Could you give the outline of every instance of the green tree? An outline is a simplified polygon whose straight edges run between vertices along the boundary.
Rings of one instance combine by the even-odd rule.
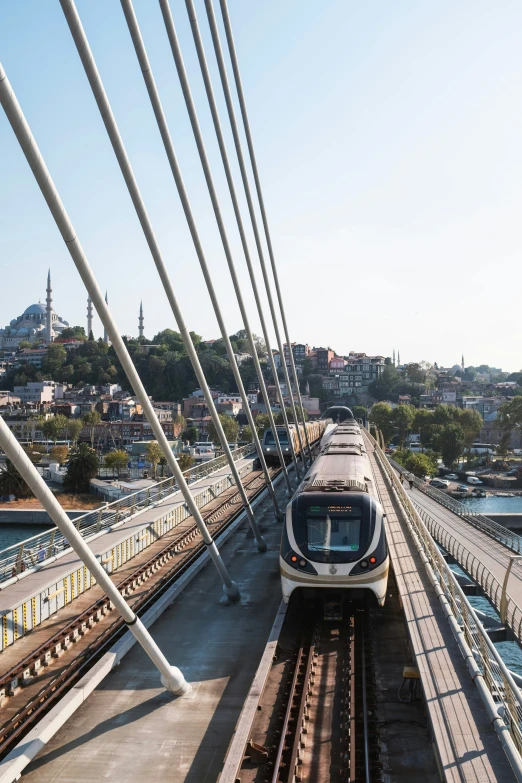
[[[359,419],[366,420],[367,412],[367,408],[364,406],[360,405],[356,405],[352,407],[352,411],[354,415],[354,417]]]
[[[73,339],[83,341],[87,341],[87,336],[85,330],[82,326],[72,326],[74,327],[69,327],[63,330],[60,336],[63,339]]]
[[[464,447],[469,451],[473,443],[477,438],[479,436],[483,426],[483,419],[478,411],[471,409],[456,409],[459,411],[458,420],[458,424],[462,429],[464,436]]]
[[[180,469],[184,472],[190,469],[194,464],[194,460],[191,455],[187,454],[180,454],[178,458],[177,458]]]
[[[242,430],[241,437],[242,440],[248,442],[246,443],[251,443],[253,440],[253,435],[252,430],[250,426],[246,425],[247,426],[244,426]]]
[[[410,431],[415,415],[415,409],[410,405],[398,405],[392,412],[391,420],[398,433],[399,443],[402,446],[409,431]]]
[[[383,402],[380,402],[373,405],[370,414],[370,422],[373,424],[382,432],[385,443],[389,443],[393,435],[394,427],[392,420],[392,414],[393,412],[391,406]]]
[[[163,454],[162,450],[156,440],[151,442],[147,444],[146,451],[146,455],[148,460],[151,464],[153,469],[153,475],[156,479],[157,466]]]
[[[83,421],[79,419],[69,419],[66,429],[67,435],[72,441],[75,446],[83,429],[84,425]]]
[[[377,400],[394,400],[397,396],[396,390],[401,381],[401,376],[392,363],[385,366],[379,379],[373,382],[369,386],[369,393]]]
[[[465,443],[465,438],[462,428],[457,424],[451,423],[445,425],[442,430],[438,439],[438,449],[440,452],[445,466],[449,468],[453,467],[462,454]]]
[[[69,453],[69,449],[64,445],[60,445],[58,446],[54,446],[50,453],[51,458],[60,464],[60,465],[66,462]]]
[[[219,414],[219,419],[222,426],[228,443],[236,443],[239,430],[239,425],[233,418],[225,414]],[[220,440],[214,425],[214,421],[210,421],[208,428],[208,432],[210,439],[214,444],[218,445],[220,444]]]
[[[429,445],[431,427],[433,426],[433,412],[426,409],[417,409],[415,413],[412,425],[412,430],[419,433],[421,443],[424,449]]]
[[[125,450],[114,449],[105,455],[104,462],[105,467],[116,471],[118,476],[121,469],[127,468],[129,457]]]
[[[262,437],[265,431],[270,427],[270,422],[268,414],[258,414],[255,420],[255,425],[259,436]]]
[[[409,363],[406,367],[406,375],[409,381],[414,384],[424,384],[426,380],[426,370],[418,363]]]
[[[55,380],[60,377],[61,369],[65,365],[67,357],[67,352],[63,345],[59,343],[53,343],[48,346],[46,354],[41,363],[41,370],[44,375],[50,376],[51,379]]]
[[[39,463],[42,457],[42,453],[40,452],[39,448],[33,445],[29,445],[27,446],[23,446],[24,451],[30,459],[33,464]]]
[[[13,495],[18,498],[24,498],[32,495],[31,491],[11,461],[7,459],[5,465],[4,469],[0,471],[0,496],[8,496]]]
[[[303,420],[303,413],[304,415],[304,421],[308,421],[308,416],[307,412],[303,408],[296,404],[296,411],[300,424]],[[291,408],[285,408],[286,413],[287,417],[289,423],[294,423],[294,417],[293,412]],[[276,424],[284,424],[284,420],[283,413],[279,412],[275,417]]]
[[[53,441],[55,445],[57,440],[63,435],[69,420],[63,415],[59,414],[45,421],[42,426],[42,431],[45,437]]]
[[[173,427],[174,437],[178,437],[186,428],[186,421],[183,415],[179,414],[173,418]]]
[[[189,426],[182,434],[182,439],[188,441],[192,446],[198,439],[199,435],[199,431],[197,427],[193,426]]]
[[[31,349],[35,346],[29,341],[21,341],[18,345],[18,349],[21,350],[27,349]]]
[[[458,416],[458,410],[456,407],[445,404],[440,404],[435,407],[433,414],[433,423],[435,424],[446,425],[454,421]]]
[[[99,463],[96,453],[86,444],[82,442],[71,454],[63,484],[65,490],[75,493],[89,492],[89,481],[97,475],[99,468]]]
[[[421,453],[414,453],[406,449],[398,449],[393,455],[393,459],[403,465],[407,471],[420,478],[436,473],[437,469],[437,462],[435,456]]]
[[[91,447],[94,448],[94,444],[95,430],[96,426],[101,422],[101,417],[98,411],[94,410],[86,413],[82,418],[83,424],[89,428],[89,432],[91,444]]]
[[[497,419],[497,422],[500,428],[511,435],[515,429],[518,429],[522,428],[522,396],[515,396],[510,402],[506,403],[499,408]]]

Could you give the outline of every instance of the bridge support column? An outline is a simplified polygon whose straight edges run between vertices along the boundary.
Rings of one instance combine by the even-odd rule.
[[[0,447],[11,461],[29,487],[40,501],[52,520],[64,535],[77,554],[105,591],[115,607],[120,613],[130,630],[159,671],[161,676],[161,681],[165,688],[175,695],[182,695],[191,691],[191,687],[177,667],[171,666],[151,635],[124,599],[117,588],[72,523],[2,418],[0,416]]]

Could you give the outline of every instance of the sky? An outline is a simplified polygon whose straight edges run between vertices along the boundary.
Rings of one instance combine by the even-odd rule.
[[[522,4],[516,0],[407,1],[303,0],[228,0],[286,311],[292,340],[331,347],[340,354],[356,351],[389,356],[398,348],[403,362],[426,360],[450,367],[464,357],[467,365],[487,364],[512,371],[522,368],[519,331],[522,272]],[[176,326],[58,0],[0,0],[0,57],[81,242],[122,333],[136,335],[139,304],[143,299],[146,336]],[[220,335],[119,2],[115,0],[78,0],[77,6],[189,328],[209,340]],[[45,295],[47,268],[52,268],[54,310],[73,325],[86,323],[86,292],[6,118],[0,110],[0,322],[3,326]],[[155,0],[135,0],[135,8],[230,335],[243,327],[159,8]],[[183,0],[170,1],[253,331],[261,332]],[[242,193],[203,1],[195,0],[238,190]],[[252,232],[248,231],[251,251],[258,269]],[[240,203],[247,226],[248,218],[244,197]],[[213,1],[222,33],[219,3]],[[95,337],[103,332],[96,316]]]

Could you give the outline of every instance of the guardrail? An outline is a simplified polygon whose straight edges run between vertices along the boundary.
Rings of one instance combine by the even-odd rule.
[[[161,502],[179,489],[173,476],[159,482],[152,487],[135,492],[88,512],[74,519],[74,525],[83,537],[88,537],[107,530],[122,523],[131,516]],[[69,544],[66,538],[57,527],[53,528],[0,551],[0,584],[28,569],[37,566],[45,560],[58,554],[69,548]],[[227,459],[224,455],[184,471],[185,480],[191,484],[219,470],[227,465]],[[235,462],[256,452],[256,447],[253,443],[232,451]]]
[[[469,510],[464,504],[413,476],[401,465],[388,456],[389,463],[400,473],[406,474],[413,483],[414,487],[433,499],[476,528],[490,537],[498,541],[517,554],[522,554],[522,538],[486,516]]]
[[[375,447],[376,457],[405,513],[408,526],[418,549],[430,568],[440,592],[441,602],[445,603],[462,651],[476,683],[484,696],[492,722],[510,758],[511,763],[516,766],[517,779],[522,780],[522,695],[512,676],[467,599],[423,520],[415,508],[384,453],[372,436],[368,436]],[[511,740],[506,748],[506,730]]]

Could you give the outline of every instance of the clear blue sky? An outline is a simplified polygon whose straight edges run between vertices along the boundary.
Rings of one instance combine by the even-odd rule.
[[[352,0],[265,0],[261,3],[228,0],[293,340],[330,345],[341,354],[353,350],[390,355],[394,346],[406,362],[423,359],[454,365],[464,351],[467,365],[485,363],[511,370],[520,370],[520,300],[522,269],[522,5],[516,0],[356,2]],[[175,325],[58,1],[2,0],[0,11],[0,57],[102,287],[109,290],[109,301],[122,332],[136,335],[139,301],[143,297],[147,335]],[[78,8],[190,328],[208,338],[219,335],[118,0],[79,0]],[[3,326],[44,294],[47,268],[52,267],[55,310],[72,323],[85,325],[85,292],[3,113],[0,113],[0,317]],[[242,327],[157,2],[136,0],[136,9],[209,260],[231,333]],[[183,1],[171,3],[235,254],[246,288],[247,278]],[[225,114],[202,1],[195,0],[224,120]],[[252,305],[254,331],[261,331]]]

